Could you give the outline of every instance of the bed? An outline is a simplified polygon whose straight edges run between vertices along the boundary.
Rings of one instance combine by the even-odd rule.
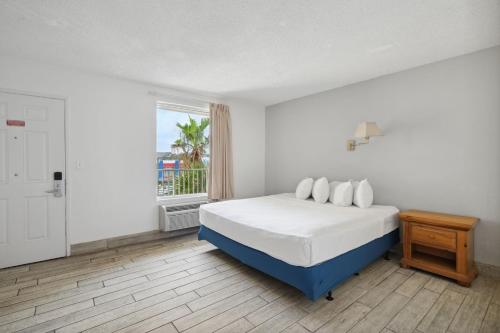
[[[300,290],[311,300],[315,300],[328,292],[343,281],[386,253],[392,246],[399,242],[399,230],[398,209],[391,206],[374,205],[366,209],[355,207],[339,207],[330,203],[318,204],[311,200],[299,200],[291,193],[254,198],[235,200],[207,204],[200,207],[200,228],[198,236],[199,240],[206,240],[231,256],[250,266],[278,279]]]

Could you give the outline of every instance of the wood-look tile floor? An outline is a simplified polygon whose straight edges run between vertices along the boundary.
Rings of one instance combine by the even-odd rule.
[[[0,270],[0,332],[189,332],[380,332],[500,332],[500,283],[484,276],[479,276],[470,288],[463,288],[449,281],[421,272],[398,268],[398,257],[389,261],[379,260],[334,290],[332,302],[321,299],[315,302],[308,301],[300,292],[237,262],[205,242],[198,242],[193,235],[172,239],[125,247],[89,255],[78,256]]]

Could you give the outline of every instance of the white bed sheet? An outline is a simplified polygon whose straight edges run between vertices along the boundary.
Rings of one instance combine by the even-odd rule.
[[[229,238],[252,248],[263,252],[275,258],[296,266],[310,267],[333,258],[383,236],[399,227],[398,208],[391,206],[374,205],[364,210],[355,206],[347,207],[337,207],[330,203],[320,204],[310,200],[300,200],[290,193],[275,195],[205,204],[200,207],[200,222],[207,227]]]

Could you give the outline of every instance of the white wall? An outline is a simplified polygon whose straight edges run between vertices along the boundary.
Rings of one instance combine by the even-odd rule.
[[[395,205],[401,209],[412,208],[476,216],[482,219],[476,229],[476,260],[500,266],[500,47],[490,49],[383,77],[268,107],[266,114],[267,141],[266,156],[266,193],[275,193],[294,190],[296,183],[305,176],[326,176],[331,180],[368,178],[375,189],[376,203]],[[376,121],[385,133],[384,137],[376,138],[369,144],[357,148],[355,152],[346,152],[346,140],[351,138],[358,123],[363,121]]]
[[[265,107],[232,99],[225,102],[231,107],[233,145],[233,156],[235,187],[235,192],[237,197],[251,197],[263,195],[265,190]]]
[[[156,126],[155,98],[147,94],[151,90],[169,94],[165,89],[94,74],[32,62],[0,57],[0,88],[62,96],[68,99],[68,115],[67,126],[69,131],[68,188],[70,207],[69,231],[71,244],[158,229],[158,213],[155,190]],[[232,115],[235,167],[235,195],[241,197],[261,195],[264,191],[265,107],[236,100],[228,100]],[[76,169],[76,160],[82,161],[82,169]]]

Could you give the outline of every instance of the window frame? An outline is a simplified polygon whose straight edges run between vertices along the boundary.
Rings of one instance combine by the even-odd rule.
[[[155,114],[156,115],[158,111],[162,110],[168,112],[179,112],[203,116],[210,118],[209,104],[204,102],[180,103],[169,102],[158,100],[156,103]],[[168,204],[188,202],[204,201],[208,200],[208,193],[203,193],[180,194],[169,196],[164,195],[162,196],[158,195],[158,191],[156,188],[156,196],[158,204]],[[158,180],[158,170],[156,165],[155,171],[156,177],[155,175],[156,183]],[[157,117],[155,116],[156,122],[156,129],[158,125]],[[158,138],[158,133],[156,133],[156,138]]]

